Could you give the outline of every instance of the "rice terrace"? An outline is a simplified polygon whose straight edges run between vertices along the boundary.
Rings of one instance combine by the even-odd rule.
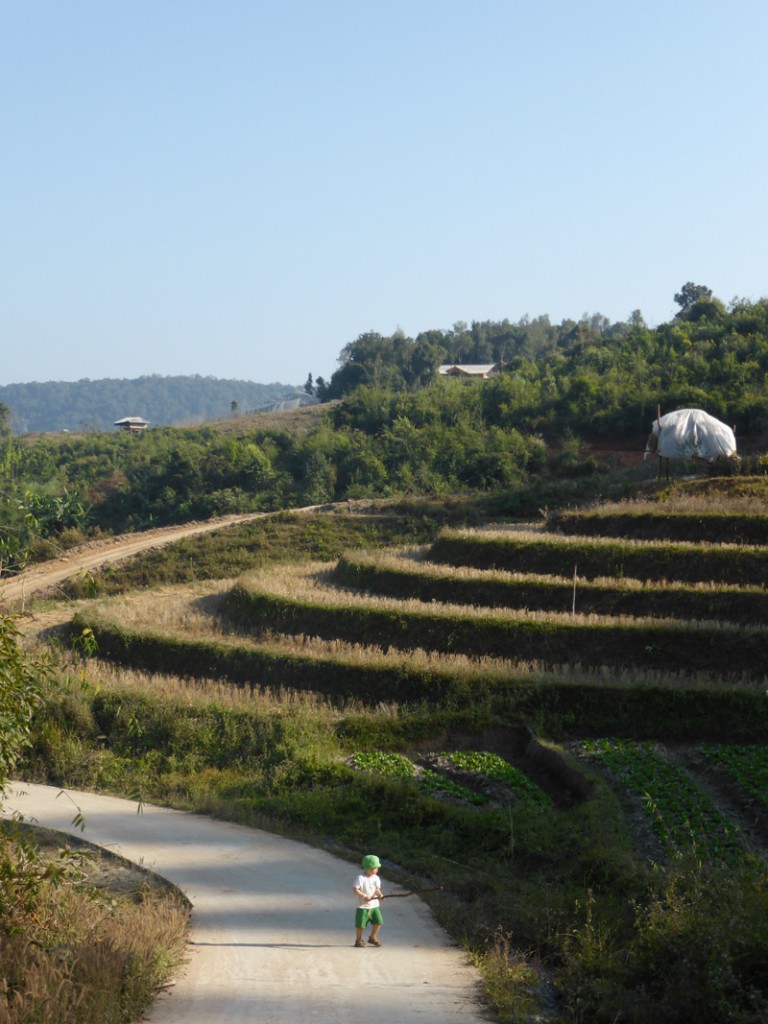
[[[490,1019],[502,1021],[760,1021],[768,1011],[768,902],[766,890],[768,815],[765,578],[768,562],[762,477],[680,483],[657,496],[547,514],[528,525],[498,517],[463,526],[400,503],[333,506],[309,515],[285,513],[190,538],[69,582],[66,615],[59,600],[26,614],[39,634],[47,626],[58,667],[19,770],[25,778],[198,811],[307,841],[354,858],[374,844],[394,880],[421,892],[439,921],[480,969]],[[220,568],[233,562],[242,571],[222,578]]]

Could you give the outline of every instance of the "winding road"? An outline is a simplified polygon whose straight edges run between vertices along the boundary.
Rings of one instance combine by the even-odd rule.
[[[380,1024],[480,1024],[487,1019],[481,1010],[478,975],[436,923],[428,907],[416,897],[383,901],[382,948],[354,949],[354,883],[359,867],[322,851],[266,832],[146,804],[140,815],[134,802],[112,797],[67,791],[87,821],[84,833],[72,824],[74,807],[58,788],[14,782],[7,789],[2,814],[21,813],[28,821],[81,837],[154,871],[182,889],[193,905],[188,960],[171,988],[159,996],[145,1019],[148,1024],[355,1024],[368,1019]],[[388,884],[384,866],[381,885],[385,894],[404,891]]]
[[[379,1024],[480,1024],[487,1020],[482,1010],[478,974],[435,921],[428,907],[416,897],[384,901],[383,948],[353,949],[355,899],[351,889],[359,867],[313,847],[258,830],[145,804],[140,815],[134,802],[111,797],[67,791],[86,819],[85,832],[73,825],[73,805],[58,788],[15,782],[8,785],[0,814],[21,813],[27,821],[81,837],[154,871],[179,887],[192,903],[189,957],[172,987],[159,996],[145,1019],[147,1024],[354,1024],[369,1019]],[[118,537],[37,566],[0,584],[0,603],[8,608],[24,604],[27,597],[45,592],[77,574],[189,536],[268,515],[260,513]],[[382,872],[383,892],[403,891],[387,883],[386,865]]]

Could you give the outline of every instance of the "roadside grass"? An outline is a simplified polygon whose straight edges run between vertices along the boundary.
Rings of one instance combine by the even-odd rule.
[[[189,911],[177,895],[144,889],[132,895],[118,895],[88,885],[88,872],[66,848],[52,859],[42,856],[34,840],[15,829],[0,831],[0,1021],[4,1024],[126,1024],[138,1020],[157,992],[183,960]]]

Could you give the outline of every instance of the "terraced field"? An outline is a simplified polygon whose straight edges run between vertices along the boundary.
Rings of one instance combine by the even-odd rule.
[[[338,709],[345,783],[396,796],[405,807],[432,807],[459,808],[463,829],[476,830],[478,849],[494,834],[511,867],[525,850],[519,885],[546,861],[550,890],[557,854],[536,838],[545,818],[568,831],[574,807],[600,825],[608,792],[622,810],[611,854],[579,875],[585,892],[610,894],[620,858],[639,879],[651,864],[668,871],[676,862],[746,873],[764,888],[768,837],[768,625],[768,550],[755,515],[741,532],[750,542],[722,544],[686,539],[661,540],[662,516],[653,525],[653,541],[620,537],[616,519],[603,515],[580,535],[507,526],[491,530],[445,530],[430,547],[347,553],[336,562],[266,570],[188,594],[96,603],[71,623],[72,638],[91,630],[102,656],[137,669],[228,681],[247,691],[321,694]],[[560,1020],[685,1020],[661,1014],[645,983],[624,981],[623,996],[595,993],[587,966],[575,973],[573,949],[530,921],[499,878],[490,884],[507,915],[504,927],[520,932],[544,959],[539,969],[539,1011],[546,1010],[549,977]],[[768,978],[750,965],[767,951],[759,935],[739,963],[750,964],[742,1001],[768,1007]],[[391,707],[392,729],[372,734],[372,714]],[[447,864],[451,847],[444,836],[434,844]],[[430,856],[415,857],[421,875],[429,875]],[[696,1009],[698,1020],[752,1019],[718,1016]],[[565,914],[552,894],[550,915]],[[627,1010],[627,998],[645,1009]],[[685,1012],[698,1006],[692,993]]]
[[[572,748],[574,755],[592,766],[605,764],[618,738],[642,740],[637,757],[650,758],[648,743],[701,740],[701,752],[719,750],[721,771],[731,771],[735,796],[750,774],[730,767],[745,749],[764,751],[768,728],[764,681],[768,657],[768,592],[754,580],[768,578],[768,547],[656,540],[615,542],[514,528],[491,530],[445,530],[429,548],[347,553],[332,567],[313,563],[245,576],[208,603],[210,616],[187,631],[172,615],[164,633],[153,628],[162,617],[142,600],[144,621],[132,621],[125,601],[95,607],[87,614],[103,655],[158,671],[182,664],[190,674],[320,691],[340,699],[381,700],[447,699],[469,703],[494,697],[517,706],[522,724],[538,718],[557,735],[606,732],[605,746]],[[525,762],[525,746],[505,750],[508,762]],[[742,802],[754,819],[756,794],[745,791]],[[650,574],[658,563],[675,575],[657,579]],[[629,560],[643,578],[626,577],[622,570]],[[573,563],[571,578],[548,570]],[[600,575],[612,560],[620,570],[616,575]],[[563,722],[557,723],[557,702],[566,704]],[[647,706],[632,719],[625,710],[638,711],[638,696]],[[615,526],[604,515],[599,521],[610,534]],[[77,617],[71,630],[76,635],[86,622]],[[627,786],[623,775],[614,771],[614,783]],[[718,580],[704,579],[715,565]],[[611,709],[617,728],[609,730]],[[652,775],[662,774],[658,759]],[[653,756],[664,760],[663,747]]]

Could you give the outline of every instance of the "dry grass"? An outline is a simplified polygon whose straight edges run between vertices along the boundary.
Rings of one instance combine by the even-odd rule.
[[[80,886],[77,876],[67,876],[56,885],[46,879],[34,859],[30,862],[9,838],[0,841],[0,861],[3,871],[3,927],[0,931],[0,1024],[119,1024],[138,1019],[160,986],[182,961],[189,910],[172,896],[115,899]]]
[[[357,550],[344,556],[352,564],[359,564],[439,581],[447,577],[483,583],[490,581],[504,584],[531,583],[573,585],[573,574],[561,576],[548,574],[516,572],[502,569],[480,569],[469,566],[454,566],[423,560],[424,547],[400,547],[374,550]],[[691,591],[706,593],[742,593],[746,591],[765,592],[763,587],[705,581],[685,583],[665,580],[640,580],[627,577],[591,577],[586,582],[576,577],[581,587],[587,582],[592,587],[609,587],[615,590],[630,591],[648,591],[650,595],[660,590]]]
[[[768,507],[765,498],[752,494],[733,495],[726,498],[705,490],[698,492],[677,492],[654,499],[639,498],[631,500],[607,502],[587,507],[584,511],[599,517],[619,515],[623,516],[645,513],[662,517],[669,514],[720,515],[754,515],[765,516],[768,512]]]
[[[712,675],[706,672],[679,673],[637,667],[583,666],[577,662],[555,666],[538,660],[515,660],[442,653],[420,649],[402,650],[301,635],[268,633],[254,637],[245,635],[218,617],[218,608],[230,585],[221,581],[214,584],[199,584],[170,591],[136,593],[92,603],[90,611],[95,621],[101,618],[126,630],[191,639],[217,640],[223,645],[249,645],[285,656],[295,655],[322,662],[406,670],[413,673],[444,674],[468,682],[478,678],[502,682],[514,678],[523,682],[651,688],[712,688]],[[88,683],[104,688],[149,692],[183,703],[253,708],[256,704],[276,711],[283,707],[304,707],[333,717],[363,705],[353,699],[341,704],[337,698],[332,702],[313,692],[255,687],[247,689],[215,679],[191,679],[122,668],[95,659],[84,664],[71,654],[72,672],[87,672]],[[762,681],[746,675],[729,679],[729,687],[750,690],[764,686]]]
[[[696,552],[704,548],[712,549],[743,550],[744,544],[648,539],[616,538],[585,535],[575,535],[560,533],[547,533],[543,530],[536,530],[528,526],[521,528],[513,527],[504,529],[494,526],[487,529],[477,528],[468,528],[458,529],[446,527],[441,532],[441,539],[468,539],[479,538],[483,540],[508,540],[512,535],[516,542],[529,542],[539,544],[549,544],[554,548],[581,547],[588,545],[597,549],[604,548],[609,549],[618,547],[643,550],[653,552],[654,550],[665,551],[672,547],[676,550]],[[756,550],[764,551],[764,547]]]
[[[541,611],[446,603],[436,601],[424,602],[417,599],[403,599],[375,596],[337,587],[331,580],[327,563],[305,563],[292,565],[280,565],[258,573],[248,573],[241,578],[240,584],[246,591],[293,602],[305,602],[325,607],[367,609],[417,615],[428,611],[429,615],[447,620],[458,618],[502,622],[515,621],[546,623],[565,623],[583,625],[621,625],[628,629],[640,629],[658,624],[658,618],[650,614],[646,617],[601,615],[596,613],[576,614],[569,612]],[[733,630],[729,623],[716,620],[669,620],[685,623],[687,628],[701,631]],[[742,625],[743,632],[764,632],[764,626]]]
[[[283,410],[268,410],[248,412],[226,419],[207,422],[205,425],[224,435],[250,435],[255,431],[283,431],[293,436],[300,436],[316,428],[319,422],[327,416],[328,412],[336,403],[328,403],[306,406]]]

